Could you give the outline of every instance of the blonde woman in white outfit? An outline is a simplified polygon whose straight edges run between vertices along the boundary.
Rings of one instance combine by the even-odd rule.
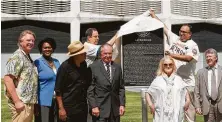
[[[148,103],[149,108],[151,109],[151,113],[154,114],[153,122],[183,122],[184,114],[184,110],[185,112],[188,108],[190,103],[190,99],[189,94],[186,88],[187,85],[185,84],[181,78],[175,74],[176,70],[175,62],[174,61],[171,57],[167,56],[160,60],[158,71],[157,69],[157,76],[153,81],[147,91],[146,95],[146,99]]]
[[[199,50],[198,46],[192,39],[192,26],[188,25],[189,24],[186,24],[182,25],[179,31],[179,35],[177,35],[173,33],[168,29],[166,25],[164,25],[164,34],[166,35],[167,39],[167,43],[169,47],[169,49],[165,49],[165,54],[170,56],[174,59],[177,69],[176,74],[181,77],[184,82],[188,85],[188,89],[190,94],[191,99],[191,103],[189,107],[188,111],[186,111],[185,116],[186,121],[190,122],[194,122],[196,117],[195,109],[193,104],[194,100],[194,93],[195,79],[194,75],[195,75],[196,64],[198,60],[199,56]],[[150,13],[151,17],[152,17],[160,21],[160,20],[155,14],[153,10],[150,10]]]

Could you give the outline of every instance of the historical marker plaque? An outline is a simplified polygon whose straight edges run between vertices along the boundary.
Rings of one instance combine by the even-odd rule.
[[[123,36],[122,40],[123,50],[123,77],[125,81],[125,84],[129,86],[141,86],[148,85],[152,82],[156,75],[156,70],[157,70],[160,59],[162,58],[164,54],[163,35],[163,29],[159,29],[154,31],[148,32],[143,32],[135,33]]]

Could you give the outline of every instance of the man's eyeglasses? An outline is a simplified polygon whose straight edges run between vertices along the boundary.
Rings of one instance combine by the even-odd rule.
[[[188,32],[180,30],[179,32],[181,33],[185,33],[186,34],[191,32]]]
[[[167,64],[163,64],[165,68],[166,67],[172,67],[174,65],[171,63]]]
[[[92,36],[90,37],[99,38],[99,36],[98,36]]]

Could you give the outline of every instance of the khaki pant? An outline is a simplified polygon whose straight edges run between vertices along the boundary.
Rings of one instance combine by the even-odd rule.
[[[195,122],[196,120],[196,114],[194,104],[194,88],[195,87],[191,86],[186,89],[189,91],[190,97],[191,102],[187,111],[185,111],[185,120],[188,122]]]
[[[11,108],[12,114],[12,122],[32,122],[34,113],[34,104],[24,104],[25,106],[24,110],[19,113],[18,114],[13,103],[8,103],[10,110]]]

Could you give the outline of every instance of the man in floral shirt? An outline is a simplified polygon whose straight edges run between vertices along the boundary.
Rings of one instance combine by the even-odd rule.
[[[32,122],[32,120],[34,112],[34,106],[37,102],[37,97],[38,77],[37,70],[30,56],[30,52],[34,46],[35,39],[35,35],[32,31],[28,30],[24,30],[20,35],[18,39],[18,45],[19,47],[13,54],[9,59],[6,65],[6,73],[4,77],[4,81],[6,88],[6,96],[8,99],[8,105],[12,112],[12,121],[15,122]]]

